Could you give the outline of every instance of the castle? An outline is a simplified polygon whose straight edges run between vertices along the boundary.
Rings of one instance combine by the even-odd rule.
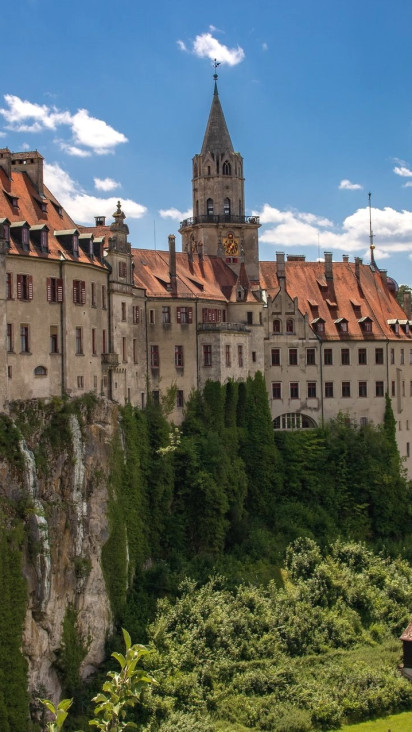
[[[10,401],[66,394],[75,396],[90,391],[116,401],[144,407],[149,394],[157,401],[174,385],[177,399],[171,417],[178,424],[189,392],[203,387],[207,380],[245,379],[259,370],[265,375],[274,429],[302,429],[314,427],[344,411],[361,424],[382,422],[387,392],[391,398],[397,425],[398,446],[411,476],[412,468],[410,449],[412,421],[412,346],[410,293],[406,293],[403,310],[396,300],[396,285],[373,261],[365,265],[360,258],[333,263],[331,253],[325,252],[324,262],[306,262],[304,257],[276,253],[276,261],[259,262],[258,241],[259,217],[245,215],[243,159],[233,148],[215,83],[212,104],[201,151],[193,159],[193,217],[181,222],[182,251],[176,251],[175,236],[169,236],[167,252],[133,248],[128,241],[128,228],[119,202],[110,226],[99,216],[94,227],[78,226],[43,183],[43,157],[37,152],[12,153],[8,148],[0,149],[0,318],[5,340],[0,352],[0,406],[5,410]]]

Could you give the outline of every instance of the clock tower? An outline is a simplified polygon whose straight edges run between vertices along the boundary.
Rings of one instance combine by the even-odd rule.
[[[193,158],[193,176],[192,181],[193,203],[193,217],[182,222],[180,229],[183,251],[188,253],[189,257],[193,257],[195,253],[220,256],[238,274],[240,266],[244,262],[249,281],[257,281],[259,277],[258,246],[258,238],[259,218],[255,216],[245,216],[243,158],[239,153],[234,151],[219,98],[217,86],[217,74],[215,74],[214,94],[201,152]]]

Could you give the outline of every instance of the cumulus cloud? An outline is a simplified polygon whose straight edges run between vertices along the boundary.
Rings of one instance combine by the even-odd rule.
[[[93,224],[95,215],[104,215],[110,218],[116,209],[118,197],[101,198],[87,194],[58,163],[50,164],[44,162],[44,177],[46,185],[50,188],[63,207],[68,210],[73,220],[81,224]],[[130,199],[122,199],[122,209],[128,218],[140,219],[146,212],[146,207]]]
[[[181,40],[177,42],[180,49],[192,53],[201,58],[208,58],[212,60],[217,59],[218,62],[232,66],[239,64],[244,59],[245,55],[244,50],[239,46],[236,48],[231,48],[221,43],[213,36],[211,32],[207,32],[196,36],[190,48]]]
[[[412,177],[412,171],[405,165],[399,165],[394,167],[393,172],[397,175],[403,177]]]
[[[126,136],[109,125],[104,121],[91,116],[87,109],[80,109],[74,115],[68,111],[61,111],[54,106],[42,105],[21,99],[15,95],[7,94],[4,97],[7,107],[0,108],[0,112],[6,123],[6,128],[14,131],[35,133],[47,130],[55,130],[64,126],[70,129],[72,136],[70,141],[56,140],[66,154],[85,157],[93,153],[101,155],[113,152],[114,148],[119,144],[127,142]]]
[[[369,207],[359,209],[345,219],[341,225],[336,225],[326,218],[295,211],[283,211],[265,204],[260,212],[255,210],[254,215],[259,215],[261,223],[268,225],[260,237],[260,241],[280,247],[315,246],[319,244],[326,249],[335,249],[344,252],[367,252],[369,245]],[[389,207],[382,209],[372,208],[374,239],[376,245],[375,256],[383,259],[396,252],[410,252],[412,248],[412,212],[406,210],[398,211]]]
[[[182,221],[188,218],[192,218],[192,209],[188,209],[186,212],[182,212],[176,208],[172,207],[171,208],[164,210],[163,209],[159,211],[161,218],[165,219],[169,218],[178,221]]]
[[[342,190],[359,190],[364,189],[362,185],[356,183],[352,183],[349,179],[342,179],[339,184],[339,189]]]
[[[107,192],[115,189],[120,187],[120,183],[108,177],[104,179],[94,178],[95,189]]]

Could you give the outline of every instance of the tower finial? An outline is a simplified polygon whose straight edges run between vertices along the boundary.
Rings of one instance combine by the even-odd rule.
[[[374,252],[375,246],[373,242],[374,237],[372,227],[371,201],[371,194],[370,191],[368,195],[369,203],[369,217],[370,231],[369,235],[370,243],[370,260],[371,266],[376,267],[376,264],[374,256]]]
[[[213,77],[215,82],[214,87],[214,94],[217,95],[218,95],[217,84],[218,75],[216,72],[217,67],[222,63],[216,61],[218,60],[214,59],[214,73]]]

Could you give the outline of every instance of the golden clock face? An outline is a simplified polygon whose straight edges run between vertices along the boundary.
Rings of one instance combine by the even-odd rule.
[[[237,256],[239,252],[239,239],[235,237],[233,232],[228,232],[228,234],[222,238],[222,242],[224,247],[225,253],[228,256]]]

